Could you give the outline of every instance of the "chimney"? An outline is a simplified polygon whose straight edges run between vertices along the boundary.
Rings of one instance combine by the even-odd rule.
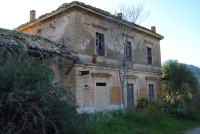
[[[117,17],[120,18],[122,18],[122,13],[117,13]]]
[[[30,13],[30,22],[34,21],[36,19],[36,15],[35,10],[31,10]]]
[[[156,34],[156,28],[157,27],[153,26],[151,27],[151,31],[155,32]]]

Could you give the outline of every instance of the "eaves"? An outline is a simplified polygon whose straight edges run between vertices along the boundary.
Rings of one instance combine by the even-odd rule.
[[[117,17],[111,14],[110,13],[100,9],[93,7],[89,5],[87,5],[83,3],[75,1],[74,1],[70,3],[65,5],[64,4],[59,8],[56,10],[41,16],[39,18],[32,22],[28,22],[14,29],[15,30],[20,31],[29,27],[31,27],[35,25],[40,22],[50,18],[63,12],[69,10],[73,8],[78,8],[83,9],[87,11],[91,12],[97,15],[105,17],[114,21],[120,21]],[[152,31],[151,30],[136,24],[133,25],[135,26],[130,26],[133,28],[139,31],[143,32],[147,34],[155,37],[161,40],[162,39],[165,37]],[[124,22],[119,22],[122,23],[127,24]],[[128,22],[127,25],[129,25]]]

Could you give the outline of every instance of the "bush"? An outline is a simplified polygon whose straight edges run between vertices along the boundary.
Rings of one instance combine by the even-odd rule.
[[[145,98],[140,98],[142,99],[138,99],[136,109],[140,111],[151,112],[163,113],[164,111],[164,106],[159,101],[153,100],[149,100]]]
[[[193,121],[191,120],[195,121],[199,119],[194,115],[194,112],[190,111],[182,111],[174,110],[172,111],[171,111],[170,115],[171,115],[178,119],[190,120]]]
[[[198,120],[198,118],[196,117],[194,112],[189,109],[185,108],[185,109],[179,111],[178,109],[179,103],[180,105],[180,100],[177,100],[173,102],[169,101],[163,101],[161,102],[153,100],[148,100],[145,98],[140,98],[142,99],[138,99],[138,103],[137,104],[136,109],[141,112],[150,113],[151,115],[156,114],[154,117],[159,114],[156,113],[159,113],[168,114],[173,116],[174,117],[178,119],[191,120]],[[190,104],[191,103],[191,99],[186,99],[185,102],[186,104]]]
[[[178,119],[171,115],[167,114],[141,111],[142,110],[138,111],[135,109],[122,109],[118,110],[114,110],[103,114],[95,114],[94,118],[85,123],[85,133],[88,134],[92,134],[96,133],[101,134],[108,134],[110,133],[115,134],[119,134],[123,133],[124,134],[148,134],[175,133],[179,133],[195,126],[200,123],[191,121],[183,120]]]
[[[78,133],[81,128],[80,121],[80,116],[77,115],[75,107],[70,104],[71,101],[74,101],[74,97],[72,96],[70,92],[54,83],[53,84],[54,75],[54,71],[51,69],[49,64],[46,60],[42,61],[30,56],[24,52],[20,49],[15,52],[12,52],[12,56],[8,53],[6,48],[1,48],[0,51],[0,127],[0,133],[6,133],[10,134],[15,133],[31,133],[29,134],[38,133]]]
[[[192,99],[188,106],[188,108],[196,112],[200,112],[200,92],[196,93],[198,94],[194,94]]]

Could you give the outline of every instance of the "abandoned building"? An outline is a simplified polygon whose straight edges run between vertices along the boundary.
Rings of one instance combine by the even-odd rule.
[[[45,38],[42,38],[41,36],[25,34],[23,33],[11,30],[0,28],[0,47],[4,47],[9,54],[10,55],[12,55],[20,48],[30,54],[42,60],[48,59],[51,60],[52,63],[55,62],[53,58],[57,57],[61,57],[65,58],[74,63],[80,64],[84,66],[88,64],[82,61],[81,61],[79,57],[75,55],[71,54],[69,50],[62,51],[59,47],[59,44]]]
[[[66,3],[62,5],[56,10],[41,16],[36,19],[36,11],[32,10],[30,12],[30,21],[14,29],[18,31],[29,34],[38,35],[49,39],[60,44],[59,48],[63,51],[68,50],[74,55],[79,56],[81,60],[89,64],[86,66],[79,64],[71,64],[67,59],[56,59],[56,63],[53,69],[58,70],[64,67],[67,70],[72,65],[74,66],[68,73],[64,73],[58,79],[63,82],[66,87],[75,95],[78,107],[77,110],[80,112],[93,112],[120,108],[124,104],[125,107],[131,107],[136,105],[138,99],[142,97],[158,100],[162,98],[161,75],[162,75],[161,68],[160,40],[164,38],[162,35],[156,33],[156,29],[153,25],[150,30],[130,22],[123,20],[123,16],[122,12],[117,15],[112,15],[108,12],[102,10],[85,4],[80,2],[75,1],[70,3]],[[126,90],[124,97],[122,95],[122,88],[119,76],[125,76]],[[126,42],[126,47],[125,51],[119,48],[119,42]],[[131,31],[127,32],[118,24],[122,24],[130,27]],[[127,70],[123,71],[123,65],[126,65]],[[122,98],[126,99],[126,103],[122,103]],[[122,62],[125,54],[126,63]],[[111,34],[114,30],[119,32]]]

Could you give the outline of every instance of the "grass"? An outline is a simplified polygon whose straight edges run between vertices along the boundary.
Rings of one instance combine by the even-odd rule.
[[[125,110],[127,111],[122,110],[118,110],[116,111],[112,111],[105,114],[101,114],[101,113],[94,115],[92,119],[88,121],[85,125],[85,131],[82,133],[93,134],[144,134],[166,134],[173,133],[180,134],[187,130],[188,130],[200,124],[199,120],[194,121],[182,120],[176,118],[170,115],[163,114],[157,113],[150,113],[140,112],[132,110]]]

